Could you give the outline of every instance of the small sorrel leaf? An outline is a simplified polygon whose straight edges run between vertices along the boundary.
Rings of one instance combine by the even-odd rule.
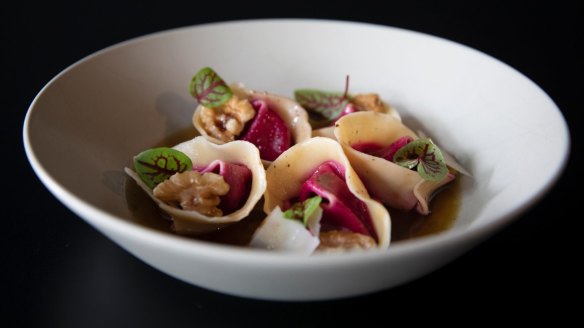
[[[191,93],[201,105],[210,108],[214,108],[219,106],[228,101],[234,94],[225,81],[221,79],[219,75],[210,67],[205,67],[198,72],[192,79],[189,88]]]
[[[319,206],[322,201],[322,197],[318,196],[316,196],[311,198],[307,199],[303,202],[304,208],[303,222],[306,227],[308,224],[308,220]]]
[[[134,166],[137,173],[144,183],[153,189],[157,185],[169,178],[176,173],[180,173],[192,169],[192,163],[189,157],[180,151],[171,148],[163,147],[146,150],[134,157]]]
[[[301,202],[297,202],[299,203],[296,203],[291,207],[283,213],[283,216],[288,219],[292,219],[299,220],[303,218],[303,207]]]
[[[283,213],[283,217],[290,219],[302,220],[304,225],[306,226],[310,217],[311,217],[314,212],[319,206],[323,198],[319,196],[315,196],[307,199],[305,201],[296,203],[290,208]]]
[[[343,110],[349,104],[348,86],[349,88],[349,76],[346,77],[345,89],[343,93],[323,91],[314,89],[301,89],[295,90],[294,95],[296,101],[307,110],[320,115],[330,121],[334,120],[339,117]]]
[[[342,93],[328,92],[312,89],[299,89],[294,92],[295,100],[303,107],[307,110],[320,115],[328,120],[333,120],[337,118],[349,101],[344,98]]]
[[[424,138],[414,140],[408,143],[396,152],[392,161],[401,166],[411,169],[417,166],[417,171],[423,179],[431,181],[438,181],[443,179],[447,175],[448,171],[444,158],[439,148],[428,138]]]

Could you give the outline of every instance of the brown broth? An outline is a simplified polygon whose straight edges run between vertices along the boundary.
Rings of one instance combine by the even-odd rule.
[[[404,240],[426,236],[445,231],[451,228],[455,222],[460,208],[461,190],[460,176],[446,186],[434,197],[430,203],[431,214],[427,215],[418,214],[415,210],[405,212],[393,209],[389,209],[392,223],[392,242],[398,242]]]
[[[390,209],[392,233],[392,242],[396,242],[430,235],[445,231],[451,228],[456,220],[460,208],[461,190],[460,176],[445,187],[433,198],[430,204],[431,213],[425,217],[414,210],[406,212]],[[171,222],[149,197],[129,176],[126,185],[126,196],[128,207],[132,215],[132,221],[156,230],[174,233]],[[266,216],[263,212],[263,199],[255,207],[250,215],[245,219],[214,232],[198,236],[192,238],[218,243],[244,246],[248,244],[255,230]],[[192,128],[188,128],[177,132],[167,137],[158,146],[174,145],[193,138],[199,134]]]

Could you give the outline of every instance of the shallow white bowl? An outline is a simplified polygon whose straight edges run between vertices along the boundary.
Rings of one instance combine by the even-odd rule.
[[[35,172],[50,191],[69,208],[122,247],[152,266],[174,277],[205,288],[246,297],[282,300],[318,300],[358,295],[394,286],[419,277],[447,263],[507,224],[541,197],[562,172],[568,153],[569,139],[566,124],[557,107],[539,87],[510,67],[473,49],[431,36],[399,29],[358,23],[309,20],[261,20],[210,24],[158,33],[119,44],[87,57],[62,72],[43,88],[30,107],[23,130],[26,152]],[[298,257],[214,244],[180,237],[133,223],[126,201],[123,170],[135,154],[158,143],[170,134],[190,126],[195,102],[187,91],[192,74],[204,66],[214,67],[226,81],[240,81],[255,89],[290,95],[296,87],[310,87],[333,90],[343,88],[345,74],[350,74],[352,92],[375,91],[399,109],[407,123],[425,131],[459,159],[474,176],[463,181],[462,208],[454,228],[445,233],[395,244],[386,252],[377,253]]]

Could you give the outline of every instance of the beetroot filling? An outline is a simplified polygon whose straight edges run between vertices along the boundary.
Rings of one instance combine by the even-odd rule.
[[[331,160],[320,165],[305,182],[302,186],[300,191],[299,200],[303,201],[315,195],[321,196],[324,202],[320,205],[323,210],[323,216],[321,222],[323,230],[346,230],[370,236],[377,240],[377,236],[374,229],[366,204],[353,195],[346,184],[344,174],[344,168],[339,164]]]
[[[351,103],[348,103],[345,107],[340,113],[338,117],[335,119],[331,125],[333,125],[341,118],[346,115],[359,111],[355,105]]]
[[[350,145],[352,148],[356,150],[367,154],[373,156],[383,158],[389,161],[393,161],[393,158],[396,152],[404,146],[413,140],[413,138],[408,136],[403,136],[388,146],[384,146],[373,142],[362,142]]]
[[[225,215],[229,214],[237,210],[243,206],[248,198],[251,188],[251,184],[252,172],[245,166],[240,164],[228,163],[218,160],[216,160],[205,167],[192,168],[201,173],[211,172],[221,175],[226,183],[230,186],[229,192],[225,196],[220,197],[221,201],[219,207]]]
[[[247,124],[245,130],[240,134],[238,139],[248,141],[257,146],[260,152],[261,159],[272,161],[291,146],[291,135],[289,130],[284,121],[269,107],[268,103],[262,100],[252,100],[250,102],[257,113],[252,121]]]

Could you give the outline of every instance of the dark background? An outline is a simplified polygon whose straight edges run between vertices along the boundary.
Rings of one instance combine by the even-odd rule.
[[[576,227],[581,216],[576,209],[578,204],[570,188],[583,180],[575,170],[582,162],[580,138],[583,126],[580,112],[584,107],[582,96],[584,10],[582,4],[563,4],[559,2],[511,4],[499,2],[343,1],[322,4],[317,1],[275,1],[268,3],[245,1],[234,4],[217,1],[192,1],[185,4],[102,1],[34,4],[22,1],[1,9],[2,35],[2,131],[4,194],[1,264],[2,290],[1,321],[44,327],[82,327],[251,326],[289,326],[376,322],[389,326],[398,321],[413,324],[423,320],[436,324],[462,321],[463,315],[470,315],[474,323],[507,323],[510,319],[560,322],[572,315],[571,307],[581,303],[581,272],[575,267],[583,261]],[[162,30],[208,22],[267,17],[322,18],[368,22],[410,29],[446,38],[475,48],[499,59],[520,71],[544,89],[561,109],[571,129],[572,153],[566,172],[547,196],[508,228],[453,263],[415,282],[367,296],[326,302],[292,303],[265,302],[231,297],[191,286],[169,277],[140,262],[78,218],[56,200],[37,179],[25,158],[21,134],[25,113],[33,98],[51,78],[76,61],[100,49],[131,38]]]

